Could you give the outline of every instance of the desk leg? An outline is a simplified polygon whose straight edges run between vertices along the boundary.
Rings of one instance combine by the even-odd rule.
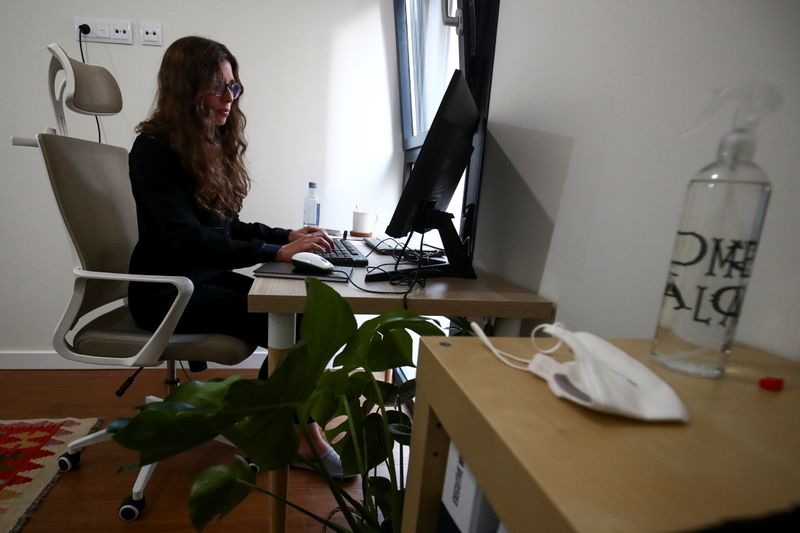
[[[271,376],[278,365],[286,355],[289,349],[295,342],[295,315],[269,313],[269,329],[268,367]],[[286,524],[286,505],[275,498],[269,498],[269,533],[284,533]],[[271,491],[284,499],[287,499],[288,485],[288,466],[277,470],[268,472],[268,486]]]
[[[438,527],[438,518],[443,484],[447,463],[450,439],[429,404],[426,398],[419,396],[419,390],[415,403],[407,488],[403,513],[403,533],[416,533],[435,532]]]
[[[505,318],[499,317],[495,319],[495,329],[493,335],[498,337],[503,336],[517,337],[520,336],[522,323],[521,319],[515,318]]]

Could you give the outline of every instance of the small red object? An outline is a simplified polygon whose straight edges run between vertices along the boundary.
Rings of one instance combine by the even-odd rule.
[[[773,391],[778,391],[782,390],[784,382],[783,378],[771,377],[765,377],[759,380],[759,387],[766,390]]]

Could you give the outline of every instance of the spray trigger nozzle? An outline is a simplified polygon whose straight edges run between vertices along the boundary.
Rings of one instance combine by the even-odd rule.
[[[775,111],[782,102],[782,97],[777,88],[766,82],[759,80],[752,79],[734,83],[714,91],[714,96],[709,104],[697,120],[694,126],[681,136],[688,136],[699,130],[723,104],[729,101],[737,101],[737,109],[734,119],[732,131],[752,131],[757,125],[761,117]]]

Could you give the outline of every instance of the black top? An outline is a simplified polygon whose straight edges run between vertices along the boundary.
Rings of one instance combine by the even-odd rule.
[[[270,227],[259,223],[243,223],[236,217],[226,221],[207,210],[196,206],[193,197],[197,179],[184,168],[178,155],[162,140],[142,134],[135,141],[129,155],[129,172],[137,211],[139,240],[133,251],[130,263],[130,273],[187,276],[195,282],[206,280],[216,276],[221,271],[247,267],[260,262],[274,260],[281,245],[288,243],[290,230]]]

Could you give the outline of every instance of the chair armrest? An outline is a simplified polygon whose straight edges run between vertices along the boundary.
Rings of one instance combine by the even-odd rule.
[[[156,366],[161,364],[161,357],[193,292],[194,285],[190,279],[182,276],[149,275],[109,272],[89,271],[76,267],[73,271],[75,280],[72,297],[54,333],[53,344],[57,352],[66,358],[78,361],[97,364],[111,364],[123,366]],[[112,359],[75,352],[66,340],[66,336],[80,317],[78,315],[83,301],[87,283],[90,279],[114,281],[157,283],[165,283],[173,285],[179,292],[161,323],[138,353],[130,357]]]
[[[93,271],[89,271],[76,267],[72,271],[77,278],[109,280],[112,281],[126,281],[164,283],[169,283],[175,286],[179,292],[179,298],[182,293],[186,293],[187,301],[193,290],[193,283],[189,278],[182,276],[152,275]]]

